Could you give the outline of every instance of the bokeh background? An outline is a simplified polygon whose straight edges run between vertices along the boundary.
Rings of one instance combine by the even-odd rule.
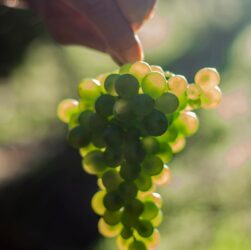
[[[0,249],[12,250],[116,250],[113,240],[103,239],[98,233],[96,227],[98,217],[91,211],[90,199],[97,189],[95,178],[87,175],[82,171],[80,158],[77,152],[68,147],[65,138],[67,128],[56,119],[56,104],[65,97],[76,97],[76,85],[84,77],[89,77],[113,70],[117,67],[107,55],[77,46],[61,47],[52,40],[37,17],[29,11],[0,7]],[[194,73],[200,68],[206,66],[217,67],[222,75],[222,89],[224,93],[224,100],[216,111],[200,111],[201,127],[198,134],[188,140],[186,149],[174,158],[170,165],[174,179],[170,185],[159,189],[165,200],[164,208],[165,220],[160,229],[163,238],[158,250],[251,250],[251,138],[251,0],[163,0],[158,2],[155,18],[145,25],[140,34],[145,49],[146,61],[177,73],[184,74],[192,83]]]

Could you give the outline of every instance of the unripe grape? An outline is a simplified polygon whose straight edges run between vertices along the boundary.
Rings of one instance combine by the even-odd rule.
[[[120,250],[128,250],[128,247],[133,240],[132,238],[126,239],[125,239],[119,235],[120,236],[117,236],[116,240],[116,244],[119,249]]]
[[[129,142],[124,145],[124,156],[126,160],[127,161],[131,163],[138,163],[142,162],[144,158],[146,153],[145,152],[141,143],[138,142],[132,143]]]
[[[159,142],[160,144],[160,150],[158,154],[158,155],[162,160],[165,164],[166,163],[170,162],[173,156],[173,152],[172,149],[167,141],[161,141]]]
[[[148,137],[143,138],[142,140],[142,144],[143,148],[147,154],[155,154],[160,151],[160,146],[158,140],[156,138],[148,136]]]
[[[87,154],[91,151],[96,150],[98,149],[94,146],[94,145],[90,143],[90,144],[85,147],[80,148],[79,151],[80,155],[83,157],[87,156],[85,155]]]
[[[105,172],[102,177],[102,181],[108,192],[109,191],[114,191],[118,188],[119,184],[123,181],[122,180],[119,174],[116,170],[109,170]]]
[[[152,155],[145,158],[142,164],[142,168],[144,172],[145,173],[150,176],[158,175],[163,169],[163,164],[162,160],[159,157]]]
[[[57,115],[60,120],[65,123],[69,123],[71,117],[74,113],[78,112],[78,106],[79,102],[77,100],[71,99],[66,99],[62,101],[61,101],[58,106],[57,109]]]
[[[129,228],[134,227],[135,227],[138,221],[138,216],[129,212],[125,210],[122,213],[121,218],[121,222],[124,226],[125,227]]]
[[[198,86],[194,84],[188,84],[186,92],[187,93],[187,97],[192,100],[195,100],[199,98],[201,93],[201,92]]]
[[[163,212],[160,210],[159,209],[158,215],[152,220],[151,221],[152,225],[155,227],[159,227],[163,220]]]
[[[139,176],[141,169],[140,165],[137,163],[133,163],[123,162],[121,166],[120,173],[121,177],[127,181],[131,181],[136,179]]]
[[[165,71],[165,77],[168,79],[174,76],[176,75],[174,73],[169,71]]]
[[[121,234],[120,234],[122,238],[126,239],[130,239],[128,238],[132,237],[133,233],[132,229],[127,227],[124,227],[121,232]]]
[[[140,220],[137,224],[136,229],[139,235],[145,238],[146,238],[150,237],[153,233],[154,229],[152,223],[150,221],[146,220]]]
[[[180,134],[176,139],[174,142],[169,143],[169,144],[171,148],[173,153],[176,154],[182,151],[184,148],[186,144],[186,140],[184,136]]]
[[[102,133],[105,129],[106,127],[107,129],[108,124],[107,120],[98,114],[96,113],[95,113],[90,117],[90,121],[92,133]]]
[[[167,83],[165,77],[161,74],[157,72],[152,72],[148,74],[147,74],[142,81],[142,88],[144,93],[150,95],[153,99],[157,98],[163,94],[167,88]]]
[[[161,173],[158,175],[153,177],[153,182],[157,185],[161,186],[162,185],[169,184],[172,178],[170,169],[169,168],[166,164],[165,164],[163,169]]]
[[[87,132],[85,133],[91,133],[91,118],[93,114],[93,112],[89,110],[84,110],[86,111],[81,112],[78,118],[79,123],[82,128]]]
[[[69,125],[69,129],[71,129],[79,125],[79,113],[75,113],[71,115],[68,125]]]
[[[112,225],[113,226],[118,224],[119,222],[120,224],[121,214],[123,212],[119,211],[112,211],[106,210],[103,216],[104,221],[109,225]]]
[[[95,109],[97,113],[101,116],[106,118],[107,117],[111,116],[113,113],[113,109],[115,102],[115,97],[111,96],[112,95],[104,94],[106,95],[102,95],[96,100],[95,105]]]
[[[158,208],[161,208],[163,204],[163,201],[161,195],[158,193],[154,193],[156,192],[152,193],[151,193],[144,196],[141,198],[145,201],[151,201],[155,203]],[[163,169],[162,173],[164,171]],[[152,178],[155,179],[155,178],[156,177]]]
[[[186,135],[186,136],[190,136],[197,132],[197,131],[199,127],[199,121],[195,113],[194,112],[186,111],[187,112],[182,112],[178,118],[178,123],[180,123],[182,133]]]
[[[133,118],[133,108],[132,104],[129,100],[125,99],[120,99],[116,101],[113,108],[113,111],[115,118],[121,121],[127,121]]]
[[[140,174],[136,180],[135,181],[136,184],[139,190],[142,191],[146,192],[147,191],[150,189],[151,189],[152,185],[152,181],[151,177],[148,176],[142,173],[140,173]]]
[[[99,96],[101,92],[100,89],[100,82],[95,79],[84,79],[78,86],[78,92],[79,96],[87,102],[93,103]]]
[[[140,83],[144,77],[149,73],[151,72],[151,67],[147,63],[142,61],[138,61],[138,62],[133,63],[130,68],[129,71],[129,73],[134,75],[138,80]]]
[[[150,114],[143,119],[143,126],[146,131],[149,134],[147,135],[158,136],[164,134],[168,127],[168,122],[165,116],[162,112],[155,110],[153,110]]]
[[[104,73],[106,74],[101,74],[96,77],[96,78],[99,82],[100,84],[100,88],[102,93],[106,93],[107,92],[104,85],[106,79],[109,75],[109,73]]]
[[[102,152],[98,150],[95,150],[88,153],[83,160],[83,167],[86,172],[94,175],[103,173],[106,169],[106,167],[104,161],[103,154]]]
[[[130,181],[126,181],[122,182],[119,186],[119,192],[121,196],[122,197],[123,197],[127,200],[129,200],[136,197],[138,191],[137,186],[134,182]]]
[[[99,132],[92,133],[91,141],[93,145],[97,148],[100,148],[101,149],[105,147],[106,145],[103,134],[103,132],[101,131]]]
[[[106,189],[104,185],[103,186],[102,178],[98,178],[97,180],[97,184],[98,186],[101,190],[105,190]]]
[[[168,86],[171,91],[176,95],[179,96],[185,93],[185,92],[187,88],[188,82],[186,78],[184,76],[180,75],[174,75],[176,76],[172,76],[168,81]]]
[[[218,85],[219,85],[221,78],[220,80],[220,76],[218,72],[215,68],[203,68],[196,73],[195,78],[195,84],[199,86],[203,91],[206,90],[208,90]]]
[[[156,65],[151,65],[150,68],[151,66],[151,71],[161,73],[164,77],[165,75],[165,73],[161,67]]]
[[[129,74],[123,74],[125,75],[120,75],[116,81],[115,86],[116,93],[121,97],[124,98],[131,98],[137,94],[138,94],[139,88],[139,83],[138,81],[133,75]]]
[[[123,200],[119,193],[115,191],[111,192],[110,192],[105,195],[104,200],[104,205],[106,209],[112,211],[116,211],[120,209],[123,205]]]
[[[87,146],[90,142],[91,136],[89,132],[85,130],[80,126],[76,126],[69,131],[68,136],[68,141],[71,146],[75,148],[79,148]]]
[[[93,197],[91,201],[91,204],[92,208],[96,214],[101,215],[103,215],[105,213],[105,209],[103,201],[104,199],[105,194],[106,196],[106,191],[101,190],[103,191],[98,191]]]
[[[104,139],[107,145],[112,147],[121,146],[123,142],[123,131],[120,127],[115,125],[111,125],[111,126],[107,128],[104,132]]]
[[[201,104],[202,108],[207,109],[212,109],[217,107],[220,103],[222,99],[222,93],[219,87],[217,86],[214,87],[214,88],[207,90],[203,91],[202,95],[201,96]]]
[[[170,114],[174,112],[175,112],[179,105],[179,101],[177,97],[174,94],[170,93],[164,93],[164,94],[160,96],[160,97],[156,99],[155,108],[160,111],[166,114]]]
[[[116,91],[115,90],[115,83],[118,78],[121,75],[117,74],[111,74],[107,77],[106,78],[104,84],[105,89],[107,92],[108,93],[111,95],[117,95]]]
[[[151,236],[147,239],[147,243],[149,244],[147,244],[149,249],[154,249],[159,245],[160,241],[160,234],[158,230],[156,229],[154,229],[154,231],[152,235],[153,236]]]
[[[142,218],[146,220],[151,220],[155,218],[158,214],[159,209],[154,202],[150,201],[146,201],[145,203],[144,201],[144,210],[142,214],[141,215]]]
[[[147,250],[147,249],[144,243],[141,241],[134,240],[129,246],[128,250]]]
[[[145,94],[139,94],[135,96],[132,101],[133,112],[139,117],[142,117],[149,114],[153,111],[154,107],[154,101],[149,95]]]
[[[105,151],[104,152],[104,160],[107,166],[112,167],[116,167],[120,165],[122,161],[122,152],[120,148],[121,147],[107,147]]]
[[[120,224],[118,224],[114,226],[109,225],[105,222],[103,218],[100,218],[98,224],[98,229],[100,233],[101,234],[106,237],[111,238],[116,236],[119,235],[120,232],[122,228],[122,225]]]

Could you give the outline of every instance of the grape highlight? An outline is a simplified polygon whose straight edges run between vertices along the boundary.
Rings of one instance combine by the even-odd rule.
[[[199,127],[199,120],[194,110],[199,108],[210,109],[217,107],[221,101],[222,95],[219,85],[221,77],[215,68],[204,68],[197,72],[193,83],[189,83],[184,76],[165,71],[160,66],[150,65],[143,61],[139,61],[133,64],[126,64],[114,73],[100,75],[95,79],[84,79],[78,86],[79,100],[69,99],[63,100],[58,106],[57,112],[59,118],[62,122],[67,123],[69,128],[68,137],[69,144],[73,147],[78,149],[83,158],[82,163],[83,169],[89,174],[97,176],[99,190],[92,198],[91,205],[95,213],[100,216],[98,227],[100,233],[105,237],[111,238],[115,237],[118,248],[122,250],[144,250],[156,248],[160,241],[158,227],[163,220],[162,205],[162,198],[156,191],[157,186],[168,185],[172,178],[170,169],[168,165],[174,155],[183,150],[186,144],[186,138],[196,133]]]

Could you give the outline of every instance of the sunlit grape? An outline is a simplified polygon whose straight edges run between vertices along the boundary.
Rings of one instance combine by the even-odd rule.
[[[158,193],[153,192],[153,193],[148,194],[143,196],[142,199],[145,201],[151,201],[155,203],[158,207],[159,208],[161,208],[163,203],[163,201],[161,195]],[[164,171],[163,169],[162,173]],[[156,177],[152,178],[155,179],[155,178]]]
[[[152,73],[148,73],[143,79],[141,85],[144,93],[150,95],[153,99],[157,98],[162,95],[165,91],[167,87],[167,83],[165,77],[161,74],[157,72],[150,72]]]
[[[222,97],[222,93],[219,87],[217,86],[214,87],[214,88],[207,90],[203,91],[203,94],[201,96],[201,104],[202,108],[207,109],[211,109],[215,108],[221,103]]]
[[[121,75],[117,74],[109,74],[111,75],[107,76],[104,82],[104,87],[108,94],[109,93],[111,95],[117,95],[115,89],[115,83],[118,78]]]
[[[104,196],[106,195],[106,191],[105,191],[101,190],[103,191],[98,191],[93,197],[91,201],[91,204],[92,208],[96,214],[101,215],[103,215],[105,212],[105,208],[103,202]]]
[[[79,125],[79,113],[75,113],[71,115],[68,125],[69,125],[69,129],[71,129]]]
[[[101,190],[105,190],[106,189],[104,185],[103,186],[102,178],[98,178],[97,180],[97,184],[98,186]]]
[[[139,83],[138,81],[133,75],[129,74],[123,74],[118,77],[115,83],[115,90],[118,95],[123,98],[130,98],[138,94],[139,88]]]
[[[163,221],[163,212],[160,210],[159,209],[158,215],[152,220],[151,221],[152,225],[155,227],[159,227],[160,225]]]
[[[174,76],[175,76],[175,74],[169,71],[165,71],[165,77],[168,79]]]
[[[175,112],[179,105],[179,101],[177,97],[174,94],[170,93],[164,93],[164,94],[160,96],[160,97],[156,99],[155,108],[160,111],[166,114],[169,114]]]
[[[199,98],[201,93],[201,92],[198,86],[194,84],[188,84],[186,92],[187,93],[187,97],[192,100],[195,100]]]
[[[103,218],[100,218],[98,224],[98,229],[100,233],[101,234],[106,237],[111,238],[116,236],[119,235],[120,232],[122,228],[122,225],[120,224],[118,224],[114,226],[109,225],[105,222]]]
[[[164,76],[165,76],[165,73],[161,67],[156,65],[151,65],[150,68],[151,66],[151,71],[155,72],[159,72],[160,73]]]
[[[122,238],[124,237],[118,236],[117,236],[116,240],[116,244],[119,249],[120,250],[128,250],[128,247],[133,240],[132,238],[126,239]]]
[[[188,136],[193,135],[198,130],[199,126],[199,121],[195,113],[190,111],[186,111],[188,112],[182,112],[179,117],[178,120],[179,123],[180,121],[182,128],[182,133],[183,133]]]
[[[105,80],[109,75],[107,72],[106,74],[102,74],[97,76],[96,78],[100,83],[100,88],[102,93],[106,93],[107,92],[104,85],[105,81]]]
[[[176,95],[179,96],[181,95],[186,91],[188,83],[187,79],[184,76],[180,75],[174,75],[176,76],[172,76],[168,81],[168,86],[171,91]]]
[[[160,145],[160,149],[158,155],[162,160],[165,163],[169,163],[173,156],[173,152],[172,149],[167,141],[160,141],[159,144]]]
[[[99,81],[98,81],[95,79],[84,79],[78,86],[78,93],[81,98],[88,102],[89,102],[93,103],[99,96],[101,92],[100,85]]]
[[[57,115],[61,121],[65,122],[63,123],[68,123],[70,121],[70,117],[75,113],[78,111],[78,104],[79,104],[77,100],[71,99],[66,99],[62,101],[61,101],[58,106],[57,109]]]
[[[196,73],[195,77],[195,81],[196,85],[197,85],[203,90],[207,90],[212,88],[218,85],[219,85],[221,78],[220,80],[220,76],[218,72],[215,68],[203,68]]]
[[[83,167],[86,172],[90,174],[100,174],[104,172],[106,168],[104,161],[103,154],[102,152],[98,150],[93,150],[95,151],[90,151],[84,158],[82,162]]]
[[[88,146],[80,148],[79,151],[79,152],[82,157],[86,156],[86,153],[87,155],[90,151],[94,150],[98,150],[97,149],[94,145],[90,143]]]
[[[153,182],[157,185],[161,186],[162,185],[169,184],[172,178],[170,169],[169,168],[169,167],[165,164],[163,169],[161,173],[160,174],[153,177]]]
[[[160,146],[158,140],[156,138],[148,136],[149,137],[144,137],[142,140],[143,149],[144,149],[147,154],[155,154],[160,151]]]
[[[144,160],[142,164],[142,168],[145,173],[150,176],[158,175],[162,171],[163,167],[163,163],[161,159],[159,157],[152,155],[151,156],[147,156]]]
[[[144,210],[142,214],[141,215],[142,218],[147,220],[151,220],[155,218],[158,214],[159,209],[157,205],[153,202],[151,201],[145,201],[144,204]]]
[[[156,229],[154,229],[154,231],[152,235],[153,236],[151,236],[147,239],[147,243],[149,244],[147,244],[149,249],[154,249],[159,245],[160,241],[160,234],[158,230]]]
[[[151,67],[147,63],[142,61],[138,61],[138,62],[133,63],[130,68],[129,71],[129,73],[134,75],[139,81],[140,83],[142,80],[147,74],[151,72]]]
[[[184,136],[183,135],[179,135],[174,142],[169,143],[170,146],[172,150],[172,152],[176,154],[177,153],[181,152],[184,148],[186,144],[186,140]]]
[[[135,181],[135,182],[137,186],[140,191],[144,191],[144,192],[149,190],[150,188],[151,190],[152,185],[152,181],[151,177],[148,176],[142,173],[140,173],[140,174],[136,180]]]

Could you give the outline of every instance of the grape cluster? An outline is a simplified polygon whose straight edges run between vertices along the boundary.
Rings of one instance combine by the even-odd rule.
[[[78,87],[79,100],[67,99],[62,101],[58,107],[58,116],[64,122],[69,124],[68,140],[71,145],[79,150],[83,158],[82,164],[85,171],[90,174],[98,177],[98,185],[100,189],[94,196],[91,203],[93,210],[101,217],[98,224],[99,232],[106,237],[117,237],[116,241],[119,249],[137,250],[154,249],[160,240],[159,232],[157,228],[162,221],[163,217],[161,209],[162,205],[161,196],[156,192],[156,186],[168,183],[171,177],[168,165],[173,155],[181,151],[186,143],[186,138],[192,135],[198,130],[199,122],[194,110],[201,107],[207,109],[215,108],[220,102],[222,96],[219,88],[220,76],[214,68],[203,68],[196,73],[194,83],[190,84],[184,76],[162,71],[160,66],[151,66],[145,62],[140,61],[133,64],[124,65],[116,72],[99,76],[95,79],[84,79]]]

